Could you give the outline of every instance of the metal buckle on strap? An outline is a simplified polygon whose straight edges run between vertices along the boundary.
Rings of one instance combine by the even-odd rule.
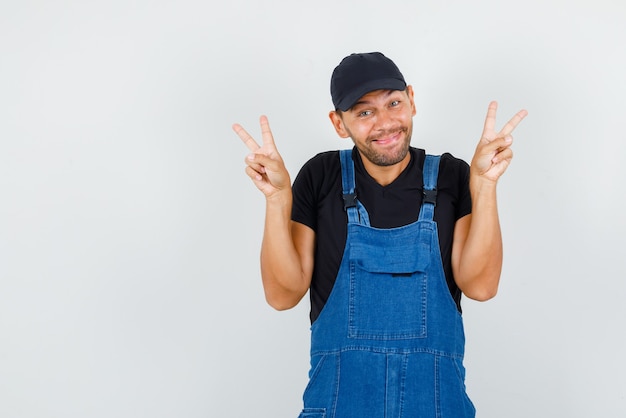
[[[353,193],[349,194],[343,194],[344,208],[344,210],[346,210],[350,207],[355,207],[357,204],[357,200],[356,193]]]
[[[423,203],[431,203],[434,205],[436,205],[437,190],[436,189],[430,190],[426,190],[426,188],[423,192]]]

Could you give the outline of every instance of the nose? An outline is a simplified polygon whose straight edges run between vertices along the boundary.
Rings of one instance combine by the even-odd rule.
[[[375,128],[378,130],[387,130],[393,126],[393,118],[391,113],[388,109],[384,108],[379,110],[376,115],[376,121]]]

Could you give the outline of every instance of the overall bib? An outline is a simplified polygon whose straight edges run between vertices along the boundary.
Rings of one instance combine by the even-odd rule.
[[[367,212],[355,194],[354,167],[350,150],[340,151],[344,200],[348,216],[348,233],[342,261],[333,289],[321,313],[311,328],[311,366],[308,385],[303,395],[304,405],[300,418],[461,418],[475,417],[475,408],[465,392],[464,337],[462,319],[448,289],[442,265],[436,224],[433,220],[439,160],[438,156],[427,156],[424,165],[424,197],[417,222],[390,230],[370,227]]]

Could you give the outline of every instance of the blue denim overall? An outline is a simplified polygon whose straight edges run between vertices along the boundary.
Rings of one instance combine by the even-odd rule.
[[[350,150],[340,151],[344,200],[348,216],[347,240],[341,265],[332,292],[320,315],[311,328],[311,366],[308,385],[304,393],[304,407],[300,418],[432,418],[462,418],[475,416],[475,408],[465,392],[464,345],[464,334],[462,320],[446,284],[439,248],[437,226],[433,220],[439,160],[438,156],[427,156],[424,165],[424,199],[417,222],[390,230],[370,227],[367,212],[355,194],[354,168]]]

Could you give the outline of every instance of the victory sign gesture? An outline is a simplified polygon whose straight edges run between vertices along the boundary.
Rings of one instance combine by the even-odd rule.
[[[256,186],[268,198],[272,197],[282,190],[290,190],[290,178],[283,161],[275,145],[272,133],[266,116],[260,116],[260,122],[262,137],[262,145],[260,146],[248,132],[239,124],[234,124],[233,129],[245,144],[251,152],[246,158],[246,172]]]
[[[511,133],[524,118],[529,113],[525,110],[519,111],[514,117],[509,120],[498,133],[495,129],[497,106],[497,102],[492,101],[489,105],[483,131],[475,152],[471,165],[471,169],[474,174],[491,181],[496,182],[500,176],[504,173],[509,165],[513,155],[511,148],[512,142],[512,138]]]

